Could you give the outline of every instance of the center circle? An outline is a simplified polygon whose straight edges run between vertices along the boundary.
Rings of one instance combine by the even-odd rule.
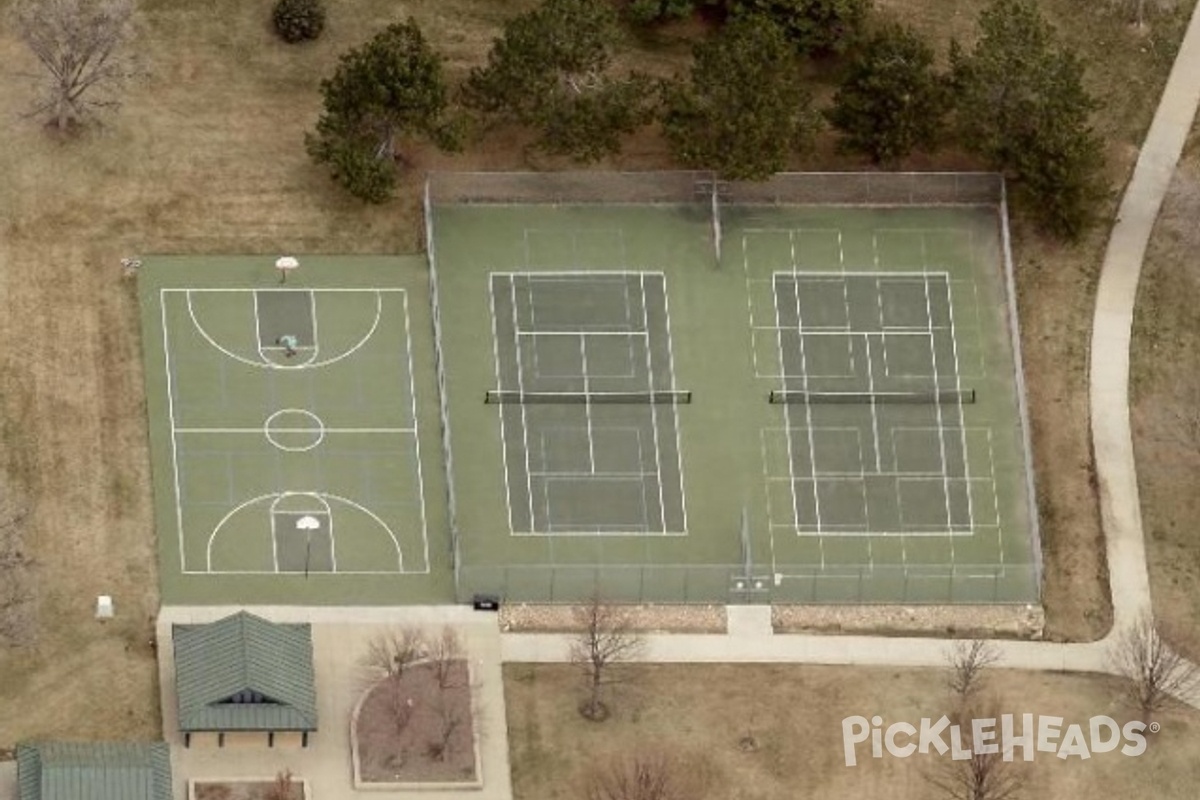
[[[325,428],[321,419],[313,413],[303,409],[287,408],[275,412],[268,417],[263,425],[264,434],[268,441],[277,448],[289,452],[305,452],[318,446],[324,438]]]

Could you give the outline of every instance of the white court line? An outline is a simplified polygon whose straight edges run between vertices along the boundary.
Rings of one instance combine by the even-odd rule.
[[[591,473],[596,471],[594,438],[593,431],[592,403],[585,403],[585,425],[588,447],[589,466]],[[587,367],[586,338],[585,334],[579,334],[579,341],[581,360],[581,367],[583,374],[583,389],[585,396],[590,388],[590,381]],[[547,501],[547,511],[549,506]],[[548,525],[550,519],[548,515]]]
[[[172,459],[176,513],[180,554],[180,570],[182,574],[211,574],[211,535],[209,541],[206,570],[188,570],[186,561],[177,435],[189,433],[263,433],[262,427],[246,429],[178,427],[173,406],[174,387],[171,372],[171,349],[167,323],[166,299],[169,292],[180,294],[186,299],[189,316],[196,329],[212,346],[239,362],[258,367],[273,367],[277,365],[256,362],[233,354],[218,345],[198,321],[191,303],[192,292],[218,292],[297,291],[292,289],[210,289],[160,288],[160,299],[172,445]],[[341,355],[316,364],[299,365],[285,368],[295,369],[325,366],[347,358],[366,344],[377,330],[382,319],[383,293],[400,293],[404,304],[406,335],[408,331],[407,290],[400,288],[336,288],[307,290],[313,298],[315,316],[315,292],[369,293],[375,295],[375,317],[365,335],[351,348]],[[395,433],[416,435],[416,429],[384,428],[340,429],[324,429],[328,432],[363,433]],[[393,540],[399,556],[399,544],[390,528],[374,513],[345,498],[338,498],[349,504],[359,508],[383,526]],[[426,560],[424,572],[428,572],[428,542],[424,518],[424,496],[421,488],[422,514],[422,536],[425,540]],[[259,571],[234,571],[228,574],[270,574]],[[411,342],[409,338],[410,362],[409,376],[412,380],[411,357]],[[418,462],[418,484],[422,481]],[[403,562],[401,557],[398,562],[403,573]],[[356,573],[351,574],[381,574],[378,572]],[[316,335],[316,320],[314,319],[314,339]],[[414,392],[414,422],[416,424]],[[258,332],[256,319],[256,337]]]
[[[183,530],[182,500],[180,486],[176,420],[174,411],[173,396],[174,391],[171,366],[171,349],[169,339],[165,290],[160,289],[160,303],[163,347],[171,441],[171,453],[173,473],[174,502],[176,514],[180,564],[181,572],[186,570],[186,553]]]
[[[873,401],[870,405],[873,444],[872,445],[875,458],[876,471],[882,471],[882,465],[880,454],[880,438],[877,405]],[[863,338],[863,345],[866,353],[867,367],[868,392],[875,393],[875,382],[873,362],[871,351],[871,340]],[[875,298],[880,326],[883,322],[883,314],[881,290],[879,280],[875,278]],[[886,342],[883,349],[886,357]]]
[[[308,305],[313,334],[313,345],[295,348],[294,353],[305,351],[308,356],[306,360],[285,366],[291,367],[300,366],[310,366],[315,361],[319,354],[319,338],[317,332],[317,325],[315,303],[315,298],[312,290],[292,290],[299,291],[308,295]],[[257,349],[264,363],[275,363],[267,360],[265,350],[282,350],[286,352],[288,348],[278,347],[264,347],[259,310],[258,294],[255,290],[253,297],[253,306]],[[189,292],[189,308],[191,294]]]
[[[279,539],[277,534],[276,517],[276,506],[286,497],[298,495],[304,495],[316,500],[324,507],[324,511],[330,526],[329,534],[331,551],[333,547],[332,519],[333,517],[332,510],[327,502],[318,495],[305,493],[285,493],[275,497],[268,511],[272,539],[274,572],[279,573]],[[336,568],[331,571],[336,572]]]
[[[382,294],[389,292],[406,292],[399,288],[363,288],[359,289],[313,289],[307,291],[314,292],[338,291],[343,292],[374,293],[376,302],[376,312],[374,320],[367,331],[357,343],[343,353],[323,361],[290,365],[264,361],[256,361],[237,354],[218,344],[198,320],[192,305],[192,294],[212,292],[248,292],[267,291],[258,289],[191,289],[179,288],[161,289],[160,293],[174,292],[183,294],[186,298],[188,313],[197,332],[215,349],[232,359],[246,365],[262,369],[300,370],[317,368],[336,363],[349,357],[362,348],[374,334],[380,322],[382,314]]]
[[[317,498],[328,506],[327,498],[340,502],[367,515],[380,526],[392,541],[397,555],[397,571],[387,570],[344,572],[338,574],[428,574],[430,570],[428,563],[422,571],[405,572],[402,549],[399,541],[393,530],[375,513],[361,504],[344,497],[327,492],[291,492],[286,491],[263,494],[245,501],[227,513],[218,523],[209,535],[206,548],[206,574],[270,574],[263,571],[245,570],[212,570],[212,552],[213,544],[221,529],[233,516],[253,504],[260,503],[269,498],[274,498],[273,504],[289,496],[303,495]],[[330,514],[331,520],[333,515],[331,509]],[[196,570],[188,574],[196,574]]]
[[[648,332],[643,330],[589,330],[584,331],[576,330],[517,330],[516,335],[526,337],[544,337],[557,336],[562,337],[579,335],[583,332],[590,336],[610,336],[621,337],[640,336],[644,337],[648,336]]]
[[[644,275],[663,275],[662,270],[611,270],[607,269],[593,270],[560,270],[556,271],[531,269],[527,270],[493,271],[489,275],[507,277],[527,277],[535,280],[559,278],[585,278],[591,280],[604,281],[619,276],[627,277]]]
[[[591,477],[609,479],[619,479],[640,480],[658,474],[650,471],[614,471],[592,472],[576,472],[557,470],[549,470],[545,471],[535,471],[531,474],[541,478],[561,479],[575,479]]]
[[[852,335],[868,337],[905,336],[922,336],[927,334],[931,331],[943,331],[950,330],[949,326],[936,326],[931,328],[890,328],[885,331],[869,331],[846,329],[842,330],[822,329],[809,330],[805,332],[806,337],[835,336],[843,336]],[[755,330],[773,331],[782,330],[792,331],[796,329],[787,326],[763,325],[756,326]]]
[[[322,428],[327,433],[374,434],[378,433],[393,434],[416,434],[418,429],[412,428],[326,428]],[[175,433],[196,434],[212,433],[223,434],[252,433],[263,434],[263,426],[247,428],[197,428],[193,427],[177,428]],[[313,428],[281,428],[277,427],[270,430],[287,433],[298,433],[313,432]]]
[[[488,280],[489,306],[492,328],[493,357],[495,366],[495,383],[497,387],[505,388],[501,381],[501,370],[498,335],[497,306],[497,299],[495,291],[495,273],[491,273]],[[505,431],[506,430],[503,406],[498,406],[497,412],[499,419],[504,482],[505,488],[504,497],[510,525],[510,531],[515,530],[515,519],[510,499],[512,491],[509,480],[508,450],[509,446]],[[514,329],[517,323],[514,319]]]
[[[679,479],[680,507],[684,532],[688,529],[686,493],[682,460],[681,427],[677,410],[672,410],[675,433],[677,472]],[[664,324],[668,350],[667,354],[670,378],[670,386],[672,391],[678,391],[678,385],[674,366],[673,343],[669,305],[669,293],[667,288],[665,275],[657,272],[663,285],[663,308],[665,319]],[[643,305],[645,305],[645,299],[643,294]],[[660,472],[660,485],[662,481]]]
[[[942,404],[938,403],[935,408],[938,430],[942,470],[945,474],[947,467],[947,456],[943,418]],[[938,365],[937,348],[932,331],[928,334],[933,373],[934,391],[940,395],[941,387]],[[943,489],[947,528],[952,528],[952,515],[950,503],[950,496],[948,479],[943,478]],[[932,323],[932,304],[928,280],[925,284],[925,296],[927,317]],[[950,556],[953,562],[953,549]]]
[[[945,286],[947,307],[950,330],[950,337],[953,359],[956,390],[961,394],[962,388],[962,379],[958,355],[957,339],[954,329],[953,297],[951,283],[947,279]],[[970,465],[968,445],[966,438],[965,411],[961,402],[955,404],[959,417],[964,477],[970,480]],[[973,530],[975,521],[972,494],[968,482],[967,489],[968,526]]]
[[[530,463],[529,426],[527,411],[525,405],[521,403],[520,408],[525,475],[526,493],[529,499],[529,523],[531,527],[536,527],[536,519],[534,513],[533,489]],[[510,289],[509,296],[514,324],[514,329],[519,328],[520,321],[516,290],[516,278],[510,276],[509,283]],[[523,394],[525,390],[524,379],[524,368],[521,357],[519,343],[514,337],[514,341],[518,390]],[[532,298],[532,291],[530,291],[531,314],[533,313]]]
[[[650,411],[653,435],[653,450],[657,476],[660,517],[660,529],[666,530],[666,511],[661,459],[660,433],[657,420],[658,411],[657,406],[652,405]],[[648,338],[644,349],[647,372],[647,383],[652,392],[654,388],[654,373],[652,349]],[[648,307],[645,275],[639,277],[643,314],[643,326],[649,331]],[[646,517],[645,501],[643,497],[643,516],[645,527],[649,529],[649,521]],[[666,294],[665,278],[663,284],[663,296],[665,302]],[[671,385],[674,389],[674,377],[672,371]],[[674,419],[676,429],[678,432],[678,419]]]
[[[417,487],[420,504],[420,514],[421,534],[423,545],[423,563],[427,571],[431,568],[429,560],[429,540],[427,524],[427,512],[425,500],[424,465],[421,456],[421,449],[415,385],[415,374],[412,348],[411,327],[407,299],[407,291],[403,295],[403,305],[408,381],[408,389],[410,397],[410,409],[413,427],[412,432],[415,448],[415,467],[417,474]],[[402,554],[400,554],[402,567]]]
[[[808,391],[809,383],[806,349],[804,343],[804,331],[799,304],[799,283],[794,286],[797,325],[796,330],[798,337],[802,386],[804,391]],[[789,470],[792,476],[793,512],[799,530],[801,523],[798,496],[796,490],[796,478],[794,470],[795,459],[792,450],[792,436],[788,435]],[[805,403],[805,417],[810,463],[815,474],[817,467],[815,452],[815,444],[812,432],[813,427],[812,408],[810,403]],[[814,513],[818,532],[821,528],[820,501],[819,492],[815,480],[813,486]],[[790,430],[792,426],[790,404],[784,404],[785,427]],[[781,373],[784,371],[783,337],[779,336],[779,344]],[[822,546],[820,556],[824,567],[824,552]],[[776,298],[777,320],[778,325],[778,298]],[[785,375],[782,389],[787,389]]]

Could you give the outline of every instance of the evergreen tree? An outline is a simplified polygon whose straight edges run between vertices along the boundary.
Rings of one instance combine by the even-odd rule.
[[[786,166],[789,154],[807,145],[819,119],[811,110],[811,96],[801,84],[795,54],[779,27],[762,17],[745,17],[729,22],[715,38],[698,44],[695,50],[695,59],[689,82],[665,86],[664,132],[677,159],[690,167],[712,169],[729,179],[763,179]]]
[[[429,46],[413,18],[404,22],[389,26],[364,45],[342,55],[334,75],[320,83],[324,104],[315,132],[306,136],[307,151],[316,162],[330,165],[334,179],[359,198],[369,202],[382,202],[389,197],[394,185],[398,138],[411,135],[424,136],[446,151],[458,148],[458,132],[449,119],[447,92],[440,57]]]
[[[1084,66],[1079,57],[1060,41],[1031,0],[997,0],[980,16],[981,37],[970,52],[952,43],[951,58],[958,132],[965,146],[1017,180],[1016,189],[1038,213],[1044,228],[1067,238],[1077,238],[1093,219],[1096,207],[1103,194],[1103,144],[1090,125],[1089,116],[1098,105],[1083,86]]]
[[[911,30],[895,24],[883,27],[867,40],[861,50],[853,56],[845,78],[834,98],[834,106],[828,114],[829,121],[843,134],[842,146],[866,153],[876,162],[894,162],[915,149],[934,146],[947,108],[948,97],[945,85],[935,72],[933,51]]]
[[[472,70],[464,89],[464,101],[486,117],[526,125],[541,132],[535,146],[542,151],[586,162],[619,152],[621,137],[652,121],[651,81],[639,74],[615,75],[612,67],[613,51],[621,33],[614,8],[603,0],[547,0],[542,6],[511,19],[492,47],[486,66]]]

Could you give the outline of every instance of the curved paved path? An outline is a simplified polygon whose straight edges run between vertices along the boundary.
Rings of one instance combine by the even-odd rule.
[[[1200,101],[1200,6],[1193,15],[1124,197],[1109,242],[1098,288],[1091,346],[1090,399],[1092,430],[1114,610],[1114,627],[1100,642],[1077,644],[1012,641],[995,641],[1003,666],[1017,669],[1111,672],[1108,654],[1112,641],[1151,608],[1128,404],[1130,335],[1138,280],[1148,241]],[[943,667],[951,643],[925,638],[799,635],[771,635],[768,610],[751,607],[730,607],[730,630],[726,635],[649,635],[644,660],[666,662],[772,662]],[[505,661],[567,661],[569,636],[542,634],[506,634],[502,636],[502,656]],[[1199,685],[1184,700],[1200,708]]]

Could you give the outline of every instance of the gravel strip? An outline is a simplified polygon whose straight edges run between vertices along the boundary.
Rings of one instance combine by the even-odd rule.
[[[708,605],[620,605],[620,609],[627,614],[629,629],[644,632],[697,633],[726,633],[726,615],[724,606]],[[582,629],[576,613],[585,607],[565,605],[539,605],[518,604],[502,606],[499,612],[499,621],[502,632],[570,632]]]
[[[1041,640],[1044,628],[1044,612],[1040,606],[1012,605],[959,606],[943,605],[911,606],[880,605],[846,606],[814,605],[774,605],[772,611],[772,623],[776,633],[807,633],[952,636],[957,637],[996,637]]]

